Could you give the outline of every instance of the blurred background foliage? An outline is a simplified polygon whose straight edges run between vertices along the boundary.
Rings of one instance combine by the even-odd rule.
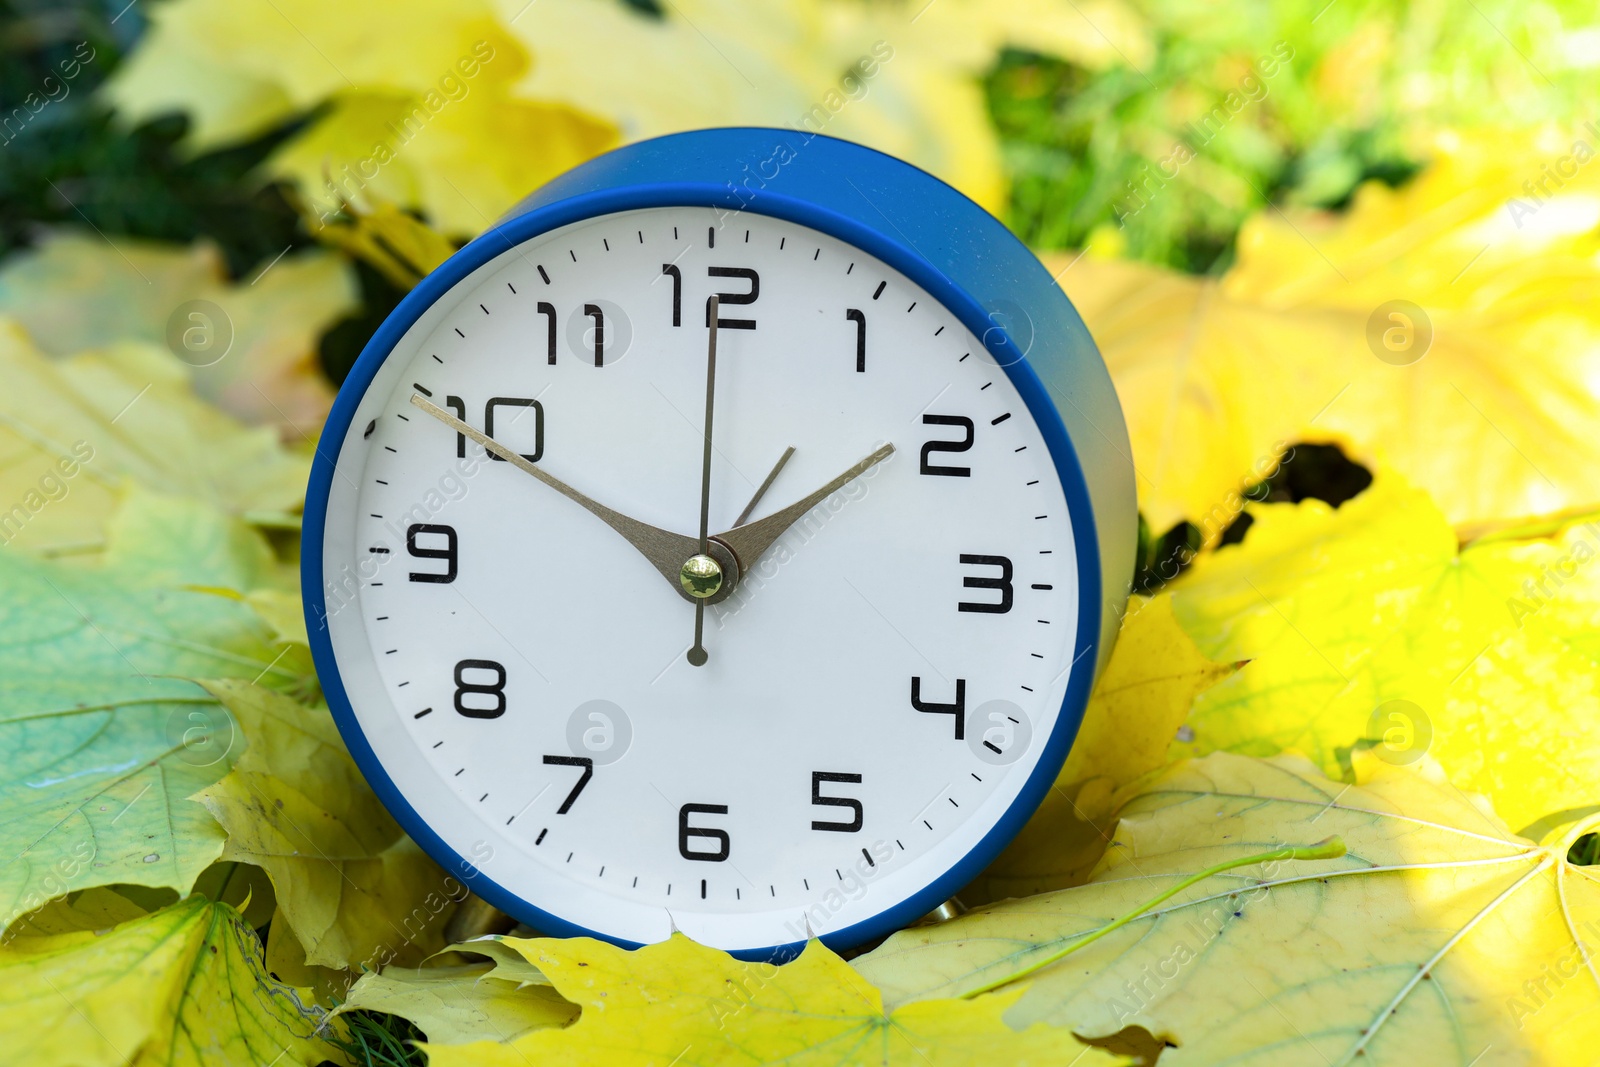
[[[1415,0],[1257,0],[1218,6],[1175,0],[1141,0],[1136,5],[1150,35],[1150,58],[1094,71],[1010,49],[986,78],[986,93],[1012,181],[1009,222],[1036,249],[1079,248],[1098,239],[1132,258],[1204,274],[1226,267],[1240,222],[1268,203],[1338,208],[1369,178],[1396,185],[1422,166],[1438,131],[1466,126],[1535,128],[1548,122],[1568,125],[1589,117],[1600,53],[1596,8],[1590,3]],[[1200,125],[1232,93],[1243,105],[1222,124]],[[1204,141],[1189,163],[1173,157],[1176,143]],[[1263,61],[1286,54],[1292,58],[1266,77]]]
[[[1418,169],[1434,131],[1462,124],[1529,126],[1576,120],[1600,62],[1600,29],[1593,4],[1572,0],[1481,0],[1465,5],[1437,0],[1257,0],[1221,8],[1179,0],[1134,0],[1121,22],[1137,31],[1116,62],[1096,66],[1007,46],[981,80],[1010,184],[1007,220],[1021,237],[1040,249],[1077,248],[1098,239],[1131,257],[1203,273],[1226,261],[1239,222],[1268,201],[1339,207],[1364,178],[1399,181]],[[253,171],[309,117],[298,115],[251,140],[192,157],[179,148],[191,120],[175,112],[129,127],[94,92],[126,58],[164,0],[6,0],[0,4],[0,110],[9,115],[86,41],[95,55],[61,98],[20,130],[7,126],[0,156],[0,254],[27,243],[40,225],[89,224],[104,232],[185,242],[201,234],[215,240],[237,274],[293,244],[310,241],[278,186],[250,180]],[[1232,94],[1245,101],[1215,132],[1199,123]],[[1174,149],[1210,134],[1191,162],[1177,163]],[[616,0],[648,17],[665,17],[653,0]],[[1096,13],[1090,8],[1084,33],[1094,36]]]
[[[996,207],[1019,236],[1040,250],[1082,248],[1202,274],[1227,268],[1241,222],[1267,205],[1341,207],[1367,178],[1399,183],[1423,165],[1437,132],[1461,126],[1573,126],[1581,120],[1600,56],[1600,24],[1592,4],[1573,0],[1415,0],[1257,0],[1220,7],[1174,0],[1085,3],[1047,23],[1044,4],[999,5],[981,16],[960,0],[934,0],[952,11],[945,36],[904,42],[902,69],[928,54],[977,88],[991,128],[939,131],[955,148],[934,146],[921,161],[985,200],[981,179],[949,172],[961,158],[996,155],[1004,181]],[[133,119],[116,114],[103,87],[178,3],[171,0],[0,0],[0,253],[2,257],[58,226],[186,244],[202,238],[216,244],[233,276],[243,278],[286,250],[316,244],[274,154],[304,157],[308,131],[339,130],[341,98],[293,100],[266,109],[266,119],[231,137],[194,137],[193,116],[158,101],[204,95],[203,88],[150,91],[151,71],[138,70],[130,96],[142,100]],[[362,310],[331,328],[320,343],[323,365],[336,383],[404,288],[356,257]],[[675,16],[654,0],[599,0],[568,19],[594,18],[602,5],[612,30],[636,30],[643,49]],[[891,0],[838,0],[793,8],[862,9],[854,18],[904,30],[910,8]],[[87,48],[93,52],[59,97],[33,115],[26,102]],[[874,88],[886,121],[915,129],[889,90]],[[618,122],[622,136],[651,133],[651,118],[600,116]],[[559,43],[532,63],[535,73],[563,70]],[[999,46],[962,51],[961,39],[976,36]],[[604,85],[573,87],[572,94],[604,97]],[[955,126],[961,109],[933,100]],[[924,96],[947,90],[924,79]],[[795,32],[774,21],[770,36]]]

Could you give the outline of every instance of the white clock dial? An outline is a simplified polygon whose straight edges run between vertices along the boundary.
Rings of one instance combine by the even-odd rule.
[[[951,312],[882,261],[818,231],[764,216],[664,207],[602,216],[547,233],[494,258],[444,295],[402,337],[367,390],[340,450],[328,504],[323,561],[329,637],[355,718],[389,780],[431,831],[501,888],[564,922],[629,942],[655,942],[676,930],[733,950],[785,944],[857,925],[917,894],[966,857],[1011,807],[1055,726],[1075,663],[1079,593],[1071,519],[1052,455],[1015,386]],[[888,443],[894,453],[819,502],[743,570],[731,596],[705,608],[704,665],[689,662],[696,608],[635,546],[593,513],[414,405],[419,396],[487,434],[577,492],[629,518],[692,539],[699,534],[708,345],[707,300],[720,297],[709,509],[710,532],[727,531],[788,447],[795,449],[750,516],[753,522],[803,498]]]

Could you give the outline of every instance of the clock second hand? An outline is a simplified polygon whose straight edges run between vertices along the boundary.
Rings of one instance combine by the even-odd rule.
[[[708,301],[708,345],[705,412],[703,431],[702,483],[700,504],[699,545],[700,557],[709,561],[709,496],[711,472],[714,393],[720,296],[712,295]],[[688,663],[695,666],[703,666],[708,660],[708,654],[703,646],[704,599],[697,599],[695,605],[694,642],[687,654]]]
[[[743,525],[759,503],[778,475],[796,450],[794,446],[787,446],[785,450],[733,524],[733,529]]]

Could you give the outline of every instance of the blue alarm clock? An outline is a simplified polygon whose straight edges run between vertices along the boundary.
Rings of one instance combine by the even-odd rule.
[[[386,807],[420,845],[488,902],[543,932],[640,945],[681,933],[748,958],[787,956],[813,936],[838,949],[879,937],[934,910],[995,857],[1035,810],[1061,768],[1116,630],[1134,563],[1137,507],[1125,424],[1105,366],[1073,307],[1034,256],[988,213],[926,172],[857,144],[791,130],[742,128],[681,133],[615,149],[546,184],[423,280],[375,334],[342,387],[318,448],[305,513],[302,581],[312,648],[328,701],[350,751]]]

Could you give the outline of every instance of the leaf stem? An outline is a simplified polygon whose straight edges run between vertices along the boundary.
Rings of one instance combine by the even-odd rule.
[[[1195,884],[1221,873],[1241,867],[1285,860],[1311,860],[1339,858],[1347,852],[1343,839],[1335,835],[1309,846],[1283,846],[1271,851],[1222,862],[1195,873],[1103,927],[1034,962],[1015,972],[961,994],[960,999],[970,999],[1017,981],[1059,961],[1074,952],[1113,932]]]

